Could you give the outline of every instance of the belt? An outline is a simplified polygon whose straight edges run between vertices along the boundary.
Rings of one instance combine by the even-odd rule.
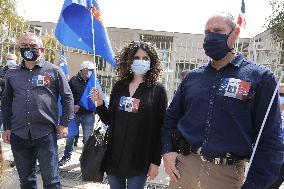
[[[200,157],[202,161],[206,161],[212,163],[216,165],[233,165],[240,161],[245,159],[246,158],[236,155],[235,155],[231,153],[225,153],[225,157],[216,157],[205,155],[204,156],[201,152],[201,147],[196,150],[198,151],[192,151],[192,150],[190,151]]]
[[[216,165],[233,165],[235,164],[241,160],[243,160],[243,157],[242,159],[240,158],[236,158],[220,157],[215,157],[200,155],[200,157],[202,161],[206,161],[212,163]]]

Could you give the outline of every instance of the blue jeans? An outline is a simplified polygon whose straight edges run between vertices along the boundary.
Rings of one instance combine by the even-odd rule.
[[[39,139],[32,140],[30,139],[23,139],[17,136],[12,133],[10,140],[15,163],[20,180],[20,189],[37,189],[36,174],[36,160],[38,159],[41,174],[43,181],[43,185],[45,189],[61,189],[60,179],[58,166],[58,156],[57,135],[55,131]]]
[[[92,134],[94,127],[95,120],[95,116],[92,114],[75,114],[75,119],[74,117],[77,126],[79,129],[79,125],[81,124],[83,132],[83,143],[85,143],[88,139],[91,134]],[[64,157],[71,157],[73,149],[74,141],[76,136],[74,136],[66,139],[66,144],[64,152]]]
[[[145,176],[136,176],[132,177],[125,179],[127,178],[122,178],[118,176],[111,175],[107,175],[108,182],[110,186],[110,189],[144,189],[146,182],[147,178],[146,174]]]

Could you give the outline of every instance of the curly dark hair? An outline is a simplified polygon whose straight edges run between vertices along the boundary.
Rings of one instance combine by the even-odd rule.
[[[162,64],[160,59],[157,53],[156,49],[151,43],[142,41],[132,41],[132,42],[127,45],[127,46],[123,48],[117,57],[117,62],[118,66],[117,68],[118,76],[120,80],[127,79],[125,80],[131,81],[133,78],[133,74],[131,68],[131,66],[132,62],[133,64],[134,56],[139,49],[143,50],[147,53],[150,58],[150,70],[146,73],[145,77],[145,81],[148,86],[149,86],[153,84],[158,81],[161,76],[162,70]]]

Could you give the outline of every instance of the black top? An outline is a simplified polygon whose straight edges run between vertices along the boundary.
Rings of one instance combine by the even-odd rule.
[[[129,178],[130,177],[147,174],[149,167],[151,163],[158,165],[161,163],[161,147],[160,134],[164,115],[167,105],[167,98],[165,89],[160,83],[149,87],[145,83],[141,83],[134,94],[132,99],[126,99],[130,96],[129,91],[129,82],[125,81],[118,81],[115,85],[112,91],[110,99],[109,110],[104,105],[97,107],[97,112],[103,122],[109,126],[109,132],[108,149],[106,161],[106,170],[108,174]]]
[[[8,69],[9,69],[8,66],[1,66],[0,69],[0,100],[1,98],[4,90],[5,84],[5,75]]]
[[[82,95],[83,94],[88,81],[88,79],[86,80],[83,79],[80,72],[75,76],[74,76],[70,79],[69,83],[74,99],[74,103],[75,105],[79,105],[80,100]],[[94,112],[88,110],[81,106],[78,112],[75,114],[90,114]]]
[[[60,125],[67,126],[69,121],[73,118],[73,107],[74,103],[72,93],[68,84],[68,82],[61,69],[58,67],[43,60],[32,69],[27,69],[24,62],[20,65],[10,68],[7,72],[5,78],[6,78],[5,87],[2,100],[2,110],[3,114],[4,130],[9,130],[16,135],[24,139],[29,139],[29,131],[33,140],[45,136],[54,130],[56,125],[58,125],[58,98],[60,93],[62,104],[62,116],[60,119]]]

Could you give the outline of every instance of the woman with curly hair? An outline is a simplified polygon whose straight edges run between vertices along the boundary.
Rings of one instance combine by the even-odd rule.
[[[158,174],[159,168],[161,161],[161,148],[160,133],[164,115],[167,105],[167,98],[165,89],[158,81],[161,75],[162,69],[162,64],[154,47],[149,42],[134,41],[124,48],[119,55],[117,60],[119,81],[114,85],[111,95],[108,110],[104,105],[102,97],[98,90],[94,90],[92,100],[97,103],[97,112],[103,122],[109,126],[108,143],[108,148],[105,166],[109,184],[111,189],[140,189],[144,188],[147,178],[151,180],[155,178]]]

